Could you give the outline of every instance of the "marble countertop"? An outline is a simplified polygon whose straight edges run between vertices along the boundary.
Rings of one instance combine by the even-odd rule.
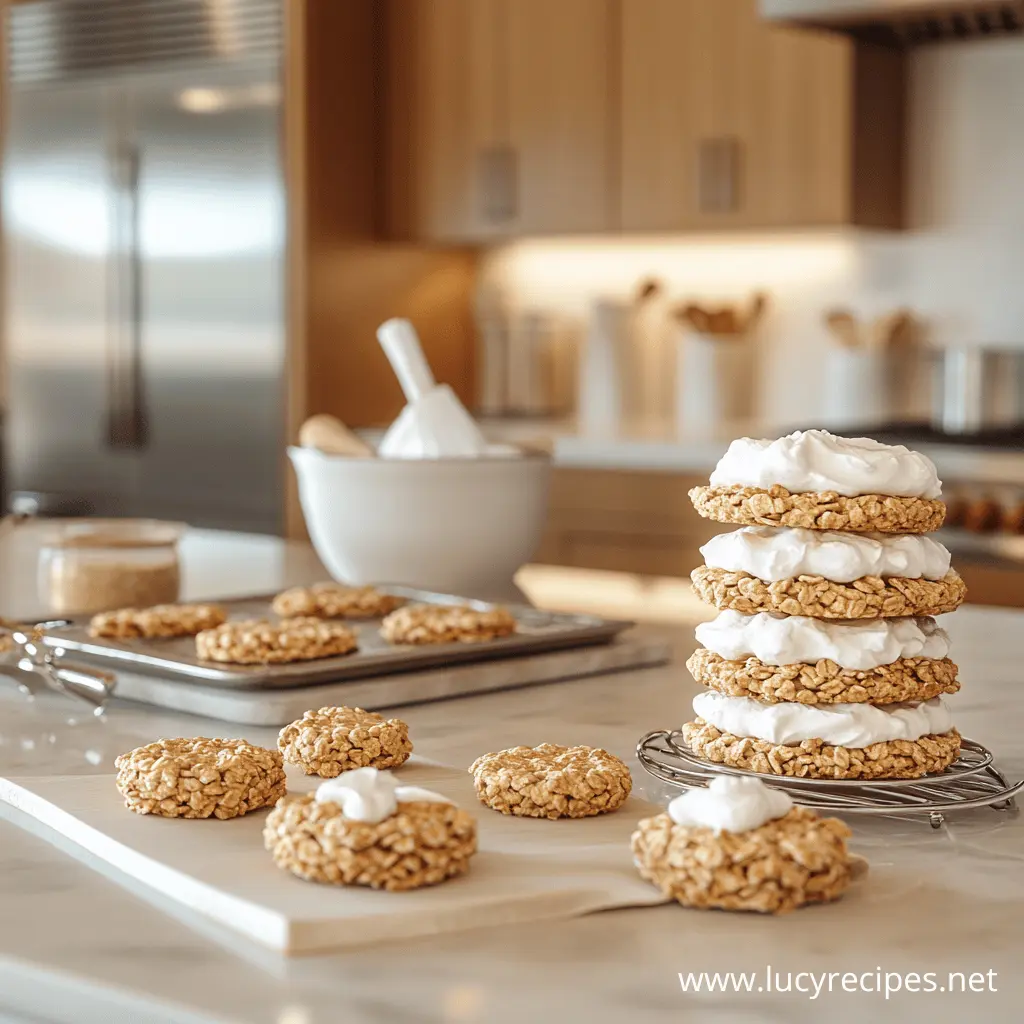
[[[1024,944],[1024,824],[1018,816],[986,808],[957,815],[936,831],[920,819],[855,819],[853,847],[872,863],[869,877],[841,902],[775,918],[687,910],[674,906],[608,912],[542,926],[486,929],[343,953],[289,959],[252,947],[99,872],[85,854],[73,855],[14,823],[10,810],[0,822],[0,1020],[167,1022],[230,1021],[312,1024],[316,1022],[705,1021],[1017,1020],[1024,987],[1017,961]],[[448,764],[467,764],[482,751],[545,741],[601,745],[631,760],[641,795],[663,801],[667,791],[636,767],[632,749],[642,732],[683,722],[695,687],[682,666],[700,608],[664,593],[653,604],[664,624],[640,626],[672,640],[678,663],[667,667],[403,709],[421,754]],[[162,734],[239,734],[225,725],[119,704],[101,721],[54,694],[29,702],[0,684],[0,773],[10,776],[110,772],[114,755]],[[1020,645],[1024,613],[968,607],[947,620],[965,687],[952,701],[963,732],[991,746],[1009,776],[1024,776],[1024,744],[1019,725]],[[994,992],[896,994],[825,993],[682,993],[678,972],[770,970],[774,972],[940,972],[993,972]],[[264,538],[196,533],[185,541],[186,585],[189,597],[259,591],[318,577],[322,571],[307,547]],[[0,544],[0,611],[13,616],[35,608],[31,545]],[[573,600],[564,578],[548,570],[520,580],[539,603]],[[603,585],[615,613],[638,596],[609,577],[586,588],[589,606],[600,606]],[[273,744],[273,732],[247,728],[251,741]]]

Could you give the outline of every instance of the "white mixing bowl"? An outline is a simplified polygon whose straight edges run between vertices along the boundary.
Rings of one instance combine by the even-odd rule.
[[[551,462],[547,454],[528,452],[519,457],[495,456],[430,460],[358,458],[326,454],[314,449],[291,447],[288,452],[298,477],[300,499],[311,540],[321,560],[336,579],[354,584],[386,583],[406,585],[474,597],[500,599],[513,592],[512,576],[535,552],[545,523]]]

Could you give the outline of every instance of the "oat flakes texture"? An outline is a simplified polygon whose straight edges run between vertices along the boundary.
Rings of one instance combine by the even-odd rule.
[[[273,804],[285,794],[286,782],[280,752],[254,746],[243,740],[198,737],[162,739],[119,756],[115,762],[117,787],[125,799],[126,807],[134,812],[173,818],[209,818],[230,819]]]
[[[305,587],[295,587],[278,594],[271,603],[274,613],[284,618],[309,617],[330,619],[339,618],[364,619],[382,617],[404,604],[403,598],[383,593],[372,586],[353,587],[331,582],[324,582]]]
[[[869,670],[846,670],[827,658],[811,664],[768,665],[753,657],[742,660],[728,660],[705,648],[698,648],[685,664],[697,683],[730,696],[752,697],[764,703],[793,702],[805,704],[866,703],[877,705],[908,701],[922,701],[957,692],[960,688],[957,665],[948,658],[934,659],[919,657],[906,658]]]
[[[619,758],[602,749],[583,746],[568,747],[548,744],[535,747],[521,746],[480,756],[470,767],[478,797],[488,807],[507,815],[554,819],[587,817],[616,810],[628,797],[633,785],[629,769]]]
[[[197,656],[203,660],[235,664],[281,664],[344,655],[355,651],[358,646],[356,635],[351,629],[339,623],[309,617],[282,620],[276,623],[260,620],[228,622],[216,628],[200,632],[196,638]]]
[[[767,490],[736,486],[715,487],[699,486],[690,490],[689,495],[695,509],[705,518],[728,524],[800,527],[813,529],[861,532],[908,533],[926,533],[939,529],[945,517],[945,505],[941,500],[880,495],[842,496],[834,492],[792,493],[779,484]]]
[[[381,715],[358,708],[338,707],[324,707],[306,712],[303,717],[284,727],[279,734],[278,745],[285,762],[299,766],[308,775],[317,775],[323,778],[333,778],[345,771],[365,767],[384,769],[396,767],[408,759],[413,749],[406,723],[399,719],[384,719]]]
[[[794,807],[788,814],[745,833],[735,834],[725,831],[717,836],[710,828],[676,825],[666,813],[640,821],[632,839],[632,850],[640,874],[663,893],[685,906],[778,914],[806,905],[838,899],[853,879],[846,843],[851,831],[836,818],[821,818],[808,808]]]
[[[400,802],[395,814],[376,824],[345,819],[336,803],[318,803],[312,794],[282,799],[268,816],[263,833],[265,845],[278,866],[308,881],[340,885],[357,885],[392,891],[405,891],[436,884],[466,872],[477,845],[475,817],[450,803]]]
[[[719,609],[730,609],[749,614],[764,611],[826,619],[855,619],[910,616],[935,616],[953,611],[965,600],[966,588],[961,577],[952,569],[938,581],[894,577],[863,577],[848,584],[835,583],[819,576],[801,576],[774,582],[763,581],[749,574],[699,565],[690,573],[694,588],[701,599]]]
[[[439,644],[459,641],[465,643],[484,642],[513,634],[516,629],[515,619],[506,609],[498,607],[482,611],[470,607],[421,604],[405,606],[393,612],[385,618],[381,626],[381,633],[388,642],[394,644]]]
[[[771,775],[827,779],[853,779],[916,778],[929,773],[941,772],[956,760],[960,749],[960,734],[954,729],[947,733],[927,735],[915,740],[895,740],[876,743],[863,748],[853,748],[829,745],[817,739],[804,741],[797,745],[774,744],[768,741],[724,733],[700,717],[682,726],[683,739],[694,753],[714,763]]]
[[[89,632],[91,636],[118,639],[145,638],[151,639],[189,636],[218,626],[226,621],[225,609],[213,604],[182,604],[178,605],[158,605],[143,609],[129,608],[96,614],[90,621]]]

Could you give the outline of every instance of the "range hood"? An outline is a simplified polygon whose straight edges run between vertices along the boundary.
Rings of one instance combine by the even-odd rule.
[[[762,17],[769,20],[837,31],[865,41],[901,46],[953,40],[988,38],[1022,33],[1024,29],[1024,0],[760,0]]]

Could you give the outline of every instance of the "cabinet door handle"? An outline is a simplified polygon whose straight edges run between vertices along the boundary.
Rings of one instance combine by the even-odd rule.
[[[736,212],[741,206],[742,143],[737,137],[719,137],[702,140],[699,144],[697,155],[697,205],[700,213],[721,214]]]
[[[506,224],[516,219],[519,205],[518,184],[518,162],[516,150],[511,145],[499,144],[483,148],[478,155],[478,177],[482,216],[487,223],[497,225]]]

